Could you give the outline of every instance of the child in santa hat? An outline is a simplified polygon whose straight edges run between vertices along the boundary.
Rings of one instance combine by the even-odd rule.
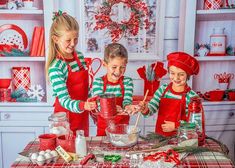
[[[197,60],[193,57],[186,53],[182,52],[175,52],[171,53],[167,56],[168,64],[168,70],[169,74],[170,82],[169,84],[163,84],[155,93],[153,97],[148,104],[142,103],[139,104],[141,113],[146,116],[150,116],[157,112],[158,115],[155,128],[155,132],[161,135],[166,136],[171,136],[176,134],[177,128],[180,125],[179,120],[186,120],[188,111],[188,105],[192,97],[199,96],[188,86],[187,82],[190,78],[191,75],[197,75],[199,71],[199,64]]]

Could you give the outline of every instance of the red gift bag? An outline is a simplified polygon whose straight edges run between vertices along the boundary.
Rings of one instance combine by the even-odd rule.
[[[13,89],[16,90],[20,88],[22,88],[26,90],[28,90],[30,87],[30,67],[12,67],[12,77]]]
[[[208,10],[211,9],[220,9],[223,5],[223,0],[204,0],[204,9]]]
[[[144,96],[147,90],[149,90],[148,96],[153,96],[155,92],[158,88],[160,83],[160,81],[155,81],[157,80],[153,81],[144,80]]]

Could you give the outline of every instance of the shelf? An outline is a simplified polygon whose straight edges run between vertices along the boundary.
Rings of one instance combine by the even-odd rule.
[[[0,20],[22,20],[20,19],[29,20],[41,20],[43,15],[43,10],[36,9],[34,10],[7,10],[1,9],[0,12]]]
[[[43,102],[0,102],[0,107],[4,107],[2,106],[9,107],[32,107],[30,106],[36,107],[51,106],[49,103]]]
[[[235,56],[207,56],[203,57],[194,57],[199,61],[230,61],[235,60]]]
[[[218,10],[197,10],[197,20],[202,21],[218,21],[231,20],[235,20],[235,9],[222,9]]]
[[[234,105],[235,103],[235,101],[203,101],[202,104],[205,105]]]
[[[35,61],[36,62],[40,62],[40,61],[44,62],[45,61],[45,57],[28,57],[30,56],[26,57],[22,57],[21,56],[17,57],[0,57],[0,62],[4,62],[8,61],[6,62],[13,61],[17,61],[17,62],[21,61],[34,62]]]

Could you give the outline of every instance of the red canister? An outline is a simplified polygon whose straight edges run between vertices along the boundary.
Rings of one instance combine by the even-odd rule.
[[[104,118],[110,118],[116,115],[117,114],[116,105],[116,99],[114,94],[104,94],[99,96],[101,97],[99,98],[100,102],[100,115]]]

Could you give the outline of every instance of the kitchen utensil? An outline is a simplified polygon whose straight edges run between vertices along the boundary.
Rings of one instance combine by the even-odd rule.
[[[111,144],[117,147],[130,147],[136,144],[137,143],[140,131],[141,130],[137,127],[134,129],[137,131],[134,133],[132,131],[134,128],[134,126],[133,125],[123,124],[118,124],[116,125],[112,124],[108,126],[105,131],[106,131],[106,134]],[[130,134],[134,134],[135,140],[133,138],[131,142],[129,138]]]
[[[134,141],[132,140],[137,138],[134,136],[136,136],[135,132],[138,131],[136,129],[140,118],[141,112],[139,112],[134,126],[132,130],[130,135],[129,136],[129,140],[132,141]],[[149,90],[146,91],[143,101],[141,102],[144,103],[148,95]]]
[[[54,150],[56,146],[56,140],[57,136],[54,134],[43,134],[39,136],[40,148],[39,146],[40,150],[48,150],[46,149]]]

